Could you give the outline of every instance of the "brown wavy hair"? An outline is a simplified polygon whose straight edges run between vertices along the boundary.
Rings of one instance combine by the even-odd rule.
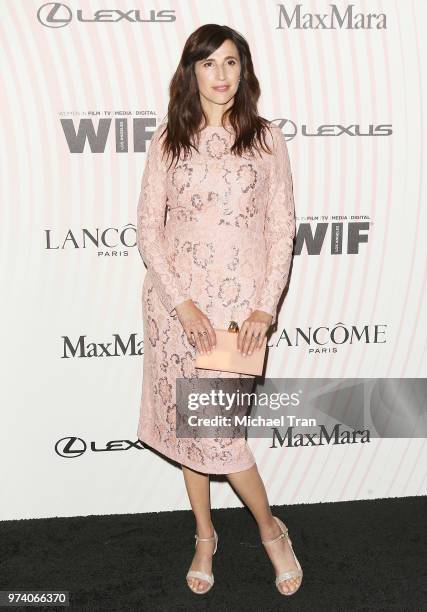
[[[188,156],[193,148],[198,151],[193,141],[199,137],[199,125],[209,123],[200,101],[198,86],[194,68],[195,62],[205,59],[227,40],[231,40],[236,46],[239,54],[241,69],[239,86],[234,97],[234,104],[223,113],[222,125],[230,123],[236,135],[235,140],[230,150],[233,154],[241,155],[246,151],[259,150],[259,147],[268,153],[272,153],[265,138],[270,122],[257,114],[257,103],[261,93],[258,79],[255,75],[249,46],[244,37],[232,28],[215,24],[205,24],[193,32],[186,41],[179,64],[171,80],[169,87],[170,100],[168,104],[167,125],[161,136],[166,133],[163,143],[163,151],[172,156],[171,165],[174,159],[178,160],[182,151]]]

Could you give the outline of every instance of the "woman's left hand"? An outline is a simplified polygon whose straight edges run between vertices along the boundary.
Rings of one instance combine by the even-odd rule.
[[[260,310],[254,310],[248,318],[243,323],[238,333],[237,344],[238,350],[244,355],[249,354],[250,356],[255,348],[260,349],[261,347],[266,333],[271,324],[273,318],[272,315]]]

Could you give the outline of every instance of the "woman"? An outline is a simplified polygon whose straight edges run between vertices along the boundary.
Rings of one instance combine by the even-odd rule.
[[[205,593],[213,586],[212,557],[217,547],[218,537],[211,520],[209,494],[209,473],[224,474],[256,519],[261,539],[276,571],[276,585],[281,594],[294,594],[302,582],[302,570],[293,552],[285,525],[271,513],[265,489],[249,446],[244,438],[191,439],[176,437],[176,378],[217,377],[247,379],[250,375],[195,369],[195,351],[210,352],[215,345],[215,327],[226,329],[231,319],[239,323],[238,348],[244,354],[258,350],[267,331],[276,320],[276,308],[289,274],[295,230],[295,220],[291,173],[286,145],[280,129],[256,114],[260,90],[247,41],[230,27],[208,24],[197,29],[186,42],[179,65],[171,82],[168,116],[153,133],[143,175],[137,213],[137,234],[139,250],[148,267],[143,286],[144,344],[143,384],[138,434],[140,440],[181,464],[187,491],[196,522],[195,553],[187,577],[188,586],[197,594]],[[169,214],[165,225],[165,208]]]

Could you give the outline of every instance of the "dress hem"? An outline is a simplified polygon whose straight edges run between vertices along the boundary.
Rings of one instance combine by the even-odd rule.
[[[138,440],[151,447],[166,457],[184,466],[199,472],[208,474],[217,475],[225,475],[239,472],[247,470],[256,465],[256,459],[249,464],[243,467],[239,467],[238,469],[229,469],[222,471],[217,471],[217,468],[213,468],[213,470],[207,470],[204,466],[200,467],[200,465],[187,460],[184,462],[177,458],[171,454],[166,452],[155,443],[148,441],[150,439],[145,436],[145,440],[137,434]],[[248,447],[251,452],[250,446]]]

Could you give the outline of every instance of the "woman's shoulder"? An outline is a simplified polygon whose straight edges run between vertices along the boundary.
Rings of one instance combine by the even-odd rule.
[[[282,137],[282,131],[279,125],[278,125],[270,120],[267,120],[267,132],[269,133],[271,144],[275,144],[280,137]]]
[[[153,133],[152,134],[151,141],[153,141],[158,142],[166,132],[167,124],[167,120],[162,120],[156,127]]]
[[[287,147],[286,140],[282,131],[282,128],[277,124],[269,121],[268,130],[266,130],[270,133],[267,139],[268,144],[272,151],[272,156],[275,157],[277,156],[282,157],[287,154]]]

